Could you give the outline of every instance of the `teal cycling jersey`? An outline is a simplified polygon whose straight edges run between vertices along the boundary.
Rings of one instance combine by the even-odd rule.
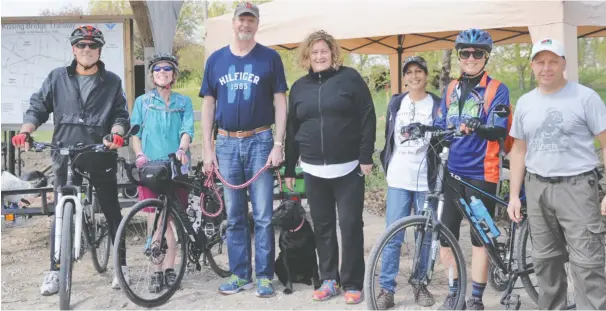
[[[170,101],[168,108],[156,89],[138,97],[135,102],[132,113],[131,120],[132,125],[137,124],[141,127],[137,135],[141,139],[143,152],[149,160],[167,160],[170,153],[175,153],[178,149],[180,145],[180,141],[183,134],[188,134],[193,141],[194,127],[193,109],[191,99],[179,93],[171,92]]]

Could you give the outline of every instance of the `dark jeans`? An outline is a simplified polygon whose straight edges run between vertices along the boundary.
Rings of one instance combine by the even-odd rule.
[[[345,289],[362,290],[365,266],[364,259],[363,212],[365,178],[359,166],[355,170],[344,176],[332,179],[321,178],[304,173],[307,197],[310,208],[315,234],[319,264],[320,276],[322,280],[335,280]],[[337,219],[335,209],[335,203],[337,208],[342,240],[342,262],[339,274],[339,254],[336,230],[337,226]]]
[[[101,210],[105,216],[107,221],[109,232],[109,238],[111,239],[112,245],[115,240],[115,236],[120,223],[122,219],[118,197],[117,177],[115,175],[115,171],[112,171],[113,177],[103,176],[100,178],[93,175],[89,182],[93,185]],[[55,271],[59,270],[59,264],[54,261],[54,253],[55,247],[54,243],[55,237],[55,222],[54,219],[51,227],[50,258],[50,269]],[[65,185],[67,181],[67,176],[55,169],[55,177],[54,181],[55,187],[55,202],[58,202],[57,190],[59,185]],[[77,185],[81,185],[82,179],[81,175],[74,174],[73,179],[73,183]],[[126,266],[126,259],[125,248],[120,249],[122,261],[121,265]]]

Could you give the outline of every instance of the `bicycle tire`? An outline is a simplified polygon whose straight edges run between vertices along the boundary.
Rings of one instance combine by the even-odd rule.
[[[87,236],[93,236],[96,240],[89,242],[91,250],[91,257],[95,270],[99,273],[103,273],[107,270],[107,266],[109,261],[110,250],[112,241],[110,240],[108,231],[105,236],[99,244],[106,244],[105,250],[100,259],[95,249],[99,248],[95,244],[97,239],[96,232],[93,227],[86,225],[85,224],[85,228],[88,232]],[[96,192],[93,192],[93,196],[91,201],[92,211],[94,213],[100,210]],[[107,223],[107,219],[104,220],[105,227],[109,231],[109,227]],[[90,234],[91,232],[95,232],[94,234]],[[101,259],[101,261],[98,260]]]
[[[366,295],[367,308],[370,310],[377,310],[375,291],[375,285],[373,281],[375,273],[380,256],[388,241],[399,231],[406,227],[419,225],[424,226],[427,220],[425,216],[410,216],[400,219],[389,226],[374,245],[367,262],[365,271],[364,286],[364,291]],[[445,239],[452,247],[452,252],[460,274],[459,281],[459,292],[457,295],[456,310],[461,310],[465,303],[465,296],[467,285],[467,276],[465,260],[462,251],[458,242],[451,231],[441,224],[435,228],[438,230],[439,238]],[[429,222],[433,225],[433,221]]]
[[[227,270],[223,269],[218,265],[217,264],[214,258],[210,249],[209,249],[205,251],[205,255],[212,270],[219,276],[223,278],[227,277],[231,275],[231,272]]]
[[[517,245],[516,249],[516,253],[518,265],[518,269],[522,271],[526,270],[528,265],[526,259],[527,252],[526,252],[529,235],[528,222],[525,218],[519,226],[519,233]],[[538,292],[532,283],[529,275],[519,275],[520,279],[523,285],[525,290],[529,296],[533,301],[536,305],[538,302]]]
[[[71,286],[73,267],[73,220],[74,204],[71,202],[66,202],[63,208],[63,214],[61,235],[60,256],[60,277],[59,284],[60,306],[60,310],[69,310],[71,295]]]
[[[147,199],[137,203],[131,207],[131,210],[127,216],[123,218],[118,228],[116,235],[116,239],[117,243],[114,243],[114,266],[116,270],[119,282],[122,290],[131,301],[139,306],[147,308],[154,308],[165,304],[174,294],[179,287],[185,272],[188,255],[187,245],[189,240],[180,217],[177,211],[169,206],[165,207],[162,201],[155,199]],[[178,272],[176,280],[172,287],[159,297],[152,299],[148,299],[142,298],[134,293],[129,284],[127,284],[123,274],[119,249],[126,246],[122,244],[128,239],[122,238],[126,233],[126,229],[130,220],[140,211],[147,207],[164,209],[162,208],[168,208],[169,215],[174,220],[176,227],[177,240],[181,242],[181,267]]]

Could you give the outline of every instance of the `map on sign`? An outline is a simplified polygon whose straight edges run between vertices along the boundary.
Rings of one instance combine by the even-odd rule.
[[[2,74],[1,97],[2,126],[9,125],[21,125],[24,115],[29,106],[30,97],[39,90],[49,73],[56,68],[68,66],[73,60],[72,48],[69,42],[69,37],[72,31],[83,23],[41,23],[15,24],[2,24],[1,41],[2,48],[1,57]],[[109,22],[107,23],[89,23],[99,28],[103,32],[106,43],[101,50],[101,60],[106,64],[106,69],[118,75],[124,83],[125,69],[123,23]],[[53,123],[52,114],[47,123]]]

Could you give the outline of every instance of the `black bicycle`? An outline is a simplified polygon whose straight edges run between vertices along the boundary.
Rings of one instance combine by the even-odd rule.
[[[138,260],[128,257],[128,266],[131,282],[127,283],[120,263],[122,259],[119,251],[114,253],[114,262],[121,288],[130,300],[140,306],[148,308],[157,307],[168,301],[179,287],[186,271],[201,270],[202,264],[210,266],[215,273],[221,277],[228,277],[231,273],[216,262],[213,249],[217,249],[216,254],[221,254],[226,230],[226,212],[223,206],[223,197],[222,186],[215,180],[210,180],[201,173],[201,163],[193,168],[193,174],[181,174],[181,164],[174,154],[169,154],[169,161],[154,161],[146,163],[143,167],[127,171],[129,179],[135,184],[146,187],[160,196],[156,199],[146,199],[133,205],[128,215],[123,218],[116,235],[115,249],[126,248],[128,256],[143,256]],[[142,287],[130,283],[143,279],[147,283]],[[140,226],[144,228],[141,233],[131,231]],[[132,273],[133,269],[143,269],[140,273]],[[138,274],[139,279],[131,278]]]
[[[451,231],[440,222],[444,201],[444,174],[448,173],[456,183],[473,190],[481,196],[475,200],[488,200],[499,206],[506,208],[508,204],[505,200],[495,195],[484,191],[467,182],[457,175],[446,171],[449,147],[444,147],[439,157],[437,185],[434,190],[426,195],[422,215],[406,217],[397,221],[387,228],[374,246],[367,263],[364,289],[368,294],[366,300],[368,309],[377,309],[377,298],[375,294],[375,277],[380,274],[376,271],[382,253],[389,241],[401,231],[412,227],[415,232],[414,251],[411,275],[407,281],[410,285],[430,285],[433,279],[440,240],[450,245],[453,257],[450,262],[457,267],[448,266],[449,279],[459,279],[456,295],[455,309],[463,309],[467,283],[467,274],[464,256],[460,246]],[[519,309],[521,304],[519,295],[512,293],[518,278],[522,280],[525,289],[536,304],[538,294],[529,276],[535,272],[532,264],[527,262],[526,252],[529,236],[528,224],[526,220],[518,224],[512,221],[506,229],[505,239],[500,241],[501,232],[488,214],[475,213],[470,205],[479,202],[466,202],[459,193],[454,202],[459,211],[470,224],[470,232],[480,240],[490,259],[489,279],[491,286],[503,293],[499,302],[508,309]],[[444,130],[428,126],[419,125],[411,128],[407,140],[423,138],[429,133],[442,141],[462,135],[458,129]],[[422,251],[429,252],[425,263],[426,270],[422,273],[417,273],[421,265]],[[506,107],[495,110],[503,111],[501,117],[508,117],[509,111]],[[430,208],[430,204],[437,201],[437,212]],[[431,244],[427,246],[426,235],[430,237]],[[516,240],[517,229],[522,232]],[[456,270],[457,276],[452,275],[452,270]]]

